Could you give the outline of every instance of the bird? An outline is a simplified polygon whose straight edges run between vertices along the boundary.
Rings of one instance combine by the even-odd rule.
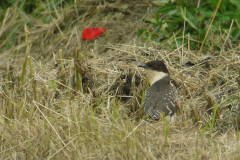
[[[150,85],[150,87],[145,90],[143,104],[143,108],[145,113],[148,114],[151,119],[156,120],[160,120],[162,116],[165,120],[171,121],[173,118],[173,116],[176,111],[178,95],[176,88],[171,82],[170,79],[169,72],[163,60],[154,60],[148,62],[144,64],[139,65],[138,67],[144,68],[145,71],[149,79]]]
[[[145,90],[143,104],[143,108],[145,113],[149,115],[149,117],[153,120],[159,121],[162,117],[166,120],[169,121],[173,121],[173,116],[176,111],[176,109],[178,106],[178,94],[175,86],[171,83],[170,79],[169,72],[163,60],[154,60],[148,62],[144,64],[139,65],[138,67],[144,68],[149,79],[150,85],[150,87]],[[135,130],[146,122],[146,118],[144,118],[123,140],[121,141],[124,142]]]

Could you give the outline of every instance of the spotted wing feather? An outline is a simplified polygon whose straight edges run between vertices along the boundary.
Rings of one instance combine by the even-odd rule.
[[[169,83],[171,82],[168,81],[160,80],[156,82],[150,87],[145,91],[144,101],[143,104],[144,112],[148,114],[152,119],[159,119],[161,115],[162,112],[164,116],[170,115],[173,115],[176,110],[175,104],[174,103],[176,99],[176,90],[174,86]]]

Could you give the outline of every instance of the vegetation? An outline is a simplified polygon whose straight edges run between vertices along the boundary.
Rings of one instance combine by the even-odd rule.
[[[19,1],[7,1],[1,4],[0,21],[0,75],[1,79],[0,98],[0,159],[238,159],[240,152],[239,140],[240,114],[239,106],[240,100],[239,89],[240,83],[239,38],[238,17],[232,18],[224,24],[216,21],[218,16],[226,14],[231,7],[237,13],[238,2],[233,0],[229,1],[214,1],[205,8],[200,4],[201,8],[209,11],[209,16],[197,22],[190,16],[203,14],[199,9],[195,9],[190,2],[168,3],[165,7],[173,7],[171,14],[169,9],[163,17],[159,10],[165,9],[146,1],[136,0],[130,2],[106,0],[52,1]],[[145,75],[137,66],[142,63],[154,59],[163,59],[169,69],[171,78],[177,87],[179,95],[179,109],[174,122],[142,123],[143,111],[141,106],[144,91],[148,86],[149,82]],[[106,33],[96,39],[88,41],[81,40],[81,33],[85,27],[106,27]],[[137,37],[137,28],[143,28],[148,40],[146,43]],[[172,23],[164,23],[167,19],[171,22],[174,17],[176,28],[171,28]],[[205,27],[204,24],[210,24],[214,13],[216,14],[212,24]],[[161,43],[150,42],[158,37]],[[183,3],[190,7],[180,9]],[[164,33],[158,32],[166,25]],[[155,14],[156,23],[151,18]],[[203,43],[202,52],[199,51]],[[218,4],[218,10],[214,10]],[[210,6],[214,12],[210,12]],[[222,3],[226,4],[221,8]]]
[[[180,0],[175,3],[170,1],[156,11],[153,18],[145,20],[146,24],[147,23],[153,24],[153,28],[149,29],[138,29],[138,36],[144,33],[145,37],[145,40],[153,40],[157,42],[165,41],[170,47],[178,48],[176,47],[182,45],[187,48],[196,50],[200,49],[201,51],[204,45],[206,51],[211,51],[215,50],[220,51],[227,41],[231,41],[231,45],[235,45],[239,44],[240,32],[239,26],[240,20],[240,2],[235,0],[211,0],[201,1],[197,6],[192,2],[188,0]]]

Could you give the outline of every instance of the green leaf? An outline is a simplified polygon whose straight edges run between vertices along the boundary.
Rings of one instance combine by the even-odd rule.
[[[167,13],[173,10],[175,10],[178,5],[176,4],[169,4],[169,3],[165,5],[156,12],[161,13]]]
[[[201,8],[199,8],[195,11],[198,11],[201,16],[204,16],[208,18],[212,16],[211,15],[213,14],[213,11],[212,10],[208,11],[208,10]]]
[[[154,15],[155,24],[159,24],[159,13],[157,11]]]
[[[137,34],[138,39],[145,31],[146,33],[146,29],[138,29]]]
[[[158,23],[156,19],[149,19],[145,20],[145,22],[156,24]]]
[[[180,7],[182,18],[187,22],[188,22],[189,25],[196,30],[199,28],[194,24],[194,22],[190,20],[190,19],[185,16],[184,11],[182,8],[183,7]]]
[[[56,81],[54,80],[53,79],[49,85],[52,89],[54,89],[55,92],[57,88],[57,86]]]
[[[166,1],[163,0],[157,0],[150,2],[158,6],[162,6],[169,1],[165,0]]]
[[[180,11],[176,9],[172,10],[165,14],[168,16],[172,16],[178,13]]]
[[[44,21],[45,23],[49,23],[51,20],[51,19],[50,15],[46,17]]]
[[[240,8],[240,1],[238,0],[229,0],[230,2],[231,3],[235,5],[239,10]]]

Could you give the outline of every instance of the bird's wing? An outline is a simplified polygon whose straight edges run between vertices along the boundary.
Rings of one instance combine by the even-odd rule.
[[[160,118],[161,114],[162,112],[164,117],[165,116],[170,115],[174,113],[176,109],[175,106],[174,102],[175,100],[175,94],[176,90],[174,86],[170,85],[167,85],[160,87],[156,84],[155,86],[155,84],[151,86],[151,92],[149,87],[145,92],[143,107],[144,108],[144,112],[148,114],[152,119],[156,119]]]

